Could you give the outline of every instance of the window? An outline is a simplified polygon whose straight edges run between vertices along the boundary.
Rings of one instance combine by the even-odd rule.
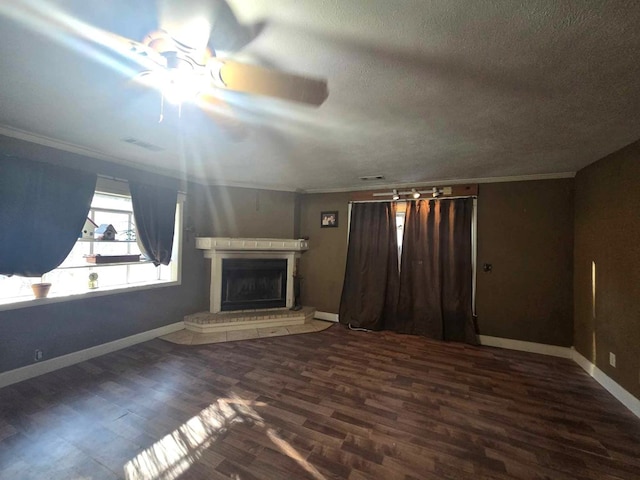
[[[156,268],[151,261],[145,259],[137,242],[131,198],[125,183],[109,181],[99,178],[98,186],[88,216],[97,225],[112,225],[116,231],[115,240],[101,240],[79,238],[69,255],[59,267],[40,278],[10,277],[0,275],[0,308],[32,300],[33,296],[31,285],[40,281],[52,283],[49,298],[58,298],[95,292],[109,292],[114,293],[121,290],[179,281],[179,263],[181,242],[182,208],[182,194],[179,195],[176,213],[172,259],[168,266],[161,265]],[[99,264],[89,263],[86,258],[91,255],[109,256],[140,255],[140,260]]]
[[[397,243],[398,249],[398,267],[400,270],[402,251],[403,240],[404,230],[404,226],[406,213],[403,209],[403,211],[397,211],[396,214]]]

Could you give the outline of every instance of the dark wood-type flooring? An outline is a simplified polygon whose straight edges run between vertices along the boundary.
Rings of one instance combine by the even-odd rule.
[[[324,332],[208,345],[185,346],[154,340],[26,381],[0,390],[0,479],[235,479],[534,479],[640,479],[640,422],[572,361],[499,349],[442,343],[405,335],[355,332],[336,325]]]

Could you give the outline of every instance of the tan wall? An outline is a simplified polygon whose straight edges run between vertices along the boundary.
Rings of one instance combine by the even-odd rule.
[[[478,251],[477,306],[479,334],[555,345],[571,346],[573,333],[572,313],[573,253],[573,179],[480,184],[478,207]],[[483,263],[493,264],[492,273],[482,272]]]
[[[278,238],[294,238],[294,218],[296,207],[296,193],[231,187],[212,187],[198,186],[198,200],[197,211],[194,215],[198,217],[193,219],[198,225],[203,225],[197,233],[198,236],[239,237]]]
[[[640,166],[640,141],[581,170],[576,177],[575,260],[574,292],[575,346],[578,351],[636,397],[640,398]],[[596,264],[595,318],[593,314],[591,271],[592,261]],[[616,355],[616,369],[609,365],[609,351]]]
[[[573,202],[572,179],[561,180],[484,184],[480,186],[479,211],[479,262],[493,263],[494,271],[490,274],[478,274],[478,301],[479,325],[482,334],[568,346],[572,344],[572,266]],[[301,235],[310,237],[310,251],[302,255],[301,270],[304,276],[302,300],[304,304],[314,306],[320,311],[334,313],[338,312],[346,259],[347,218],[350,193],[303,195],[301,205]],[[340,210],[340,225],[338,229],[320,229],[320,211]]]
[[[314,194],[302,195],[300,209],[301,216],[300,223],[300,237],[309,237],[310,247],[308,251],[301,256],[300,271],[303,276],[301,297],[303,304],[312,306],[321,312],[338,313],[346,262],[347,244],[348,204],[350,196],[347,192],[335,194]],[[339,211],[338,228],[320,228],[321,211]]]
[[[186,226],[195,226],[195,236],[202,236],[260,238],[294,238],[294,229],[298,226],[295,218],[298,208],[296,204],[298,195],[294,193],[244,188],[195,185],[190,190],[195,203],[192,216],[186,219]],[[204,267],[206,292],[210,291],[211,262],[202,256],[202,251],[198,251],[201,256]]]

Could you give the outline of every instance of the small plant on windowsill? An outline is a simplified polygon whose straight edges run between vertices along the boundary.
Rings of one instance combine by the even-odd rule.
[[[40,278],[40,282],[33,283],[31,286],[33,292],[36,299],[43,298],[47,298],[48,294],[51,287],[51,283],[44,281],[44,274]]]

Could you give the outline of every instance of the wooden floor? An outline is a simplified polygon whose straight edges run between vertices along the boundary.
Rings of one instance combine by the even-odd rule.
[[[571,361],[499,349],[433,342],[422,338],[385,333],[354,332],[337,325],[323,332],[209,345],[187,346],[172,344],[158,339],[104,356],[0,390],[0,479],[223,479],[507,479],[640,479],[640,419],[636,418]]]

